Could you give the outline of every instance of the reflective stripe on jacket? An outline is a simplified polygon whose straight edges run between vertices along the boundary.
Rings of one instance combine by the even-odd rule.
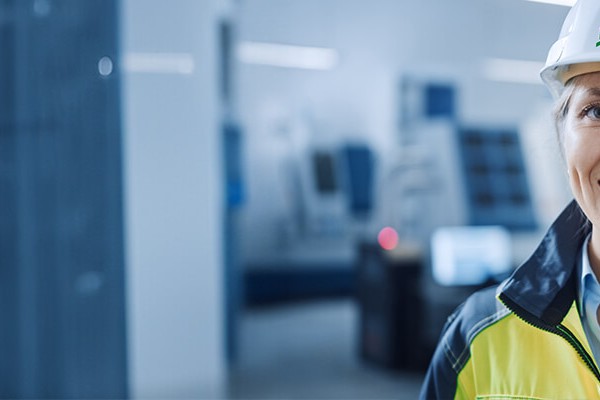
[[[580,248],[591,227],[576,203],[572,202],[561,214],[550,228],[533,255],[506,280],[497,287],[489,288],[476,293],[457,309],[447,322],[427,373],[421,393],[422,399],[600,399],[600,374],[584,333],[576,303],[577,283],[577,266]]]

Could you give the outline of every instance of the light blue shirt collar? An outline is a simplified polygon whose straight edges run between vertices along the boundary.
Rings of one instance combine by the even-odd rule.
[[[591,268],[591,265],[589,260],[588,247],[591,236],[589,233],[582,246],[579,273],[580,280],[579,285],[579,300],[580,312],[583,316],[585,312],[584,307],[584,299],[587,292],[586,287],[586,282],[591,279],[596,281],[596,284],[598,284],[597,280]],[[592,278],[588,278],[589,275]]]
[[[581,256],[579,269],[580,275],[579,290],[578,297],[582,324],[595,359],[600,362],[600,327],[597,320],[596,314],[596,310],[600,301],[600,285],[595,275],[592,270],[589,258],[588,247],[591,236],[589,233],[582,246]]]

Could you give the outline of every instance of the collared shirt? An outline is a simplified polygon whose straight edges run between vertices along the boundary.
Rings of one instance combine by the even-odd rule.
[[[580,274],[579,297],[580,313],[584,330],[597,364],[600,364],[600,327],[597,317],[597,309],[600,304],[600,284],[597,279],[591,268],[588,251],[588,245],[592,234],[589,234],[583,243],[579,269]]]

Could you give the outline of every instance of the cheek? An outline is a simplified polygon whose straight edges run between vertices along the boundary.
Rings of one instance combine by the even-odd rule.
[[[570,129],[566,128],[563,137],[563,148],[571,189],[573,194],[588,216],[599,202],[600,198],[600,129]]]
[[[566,129],[563,136],[563,150],[568,171],[571,176],[575,173],[581,177],[591,172],[596,166],[600,164],[600,135],[591,135],[572,129]]]
[[[572,133],[566,131],[562,137],[562,148],[566,165],[567,171],[572,180],[576,172],[577,166],[578,155],[581,151],[579,147],[579,141],[575,138],[574,138]]]

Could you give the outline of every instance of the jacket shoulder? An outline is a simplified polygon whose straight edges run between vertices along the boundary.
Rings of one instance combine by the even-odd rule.
[[[508,315],[511,312],[496,298],[497,286],[492,286],[472,294],[448,319],[443,331],[439,346],[443,349],[444,355],[451,363],[454,372],[458,374],[462,369],[470,357],[469,347],[475,337],[486,328]]]
[[[441,338],[435,351],[424,381],[420,399],[439,398],[453,398],[456,392],[457,378],[471,356],[470,346],[475,337],[484,330],[511,313],[496,297],[497,285],[479,291],[471,295],[448,319],[443,330]]]

